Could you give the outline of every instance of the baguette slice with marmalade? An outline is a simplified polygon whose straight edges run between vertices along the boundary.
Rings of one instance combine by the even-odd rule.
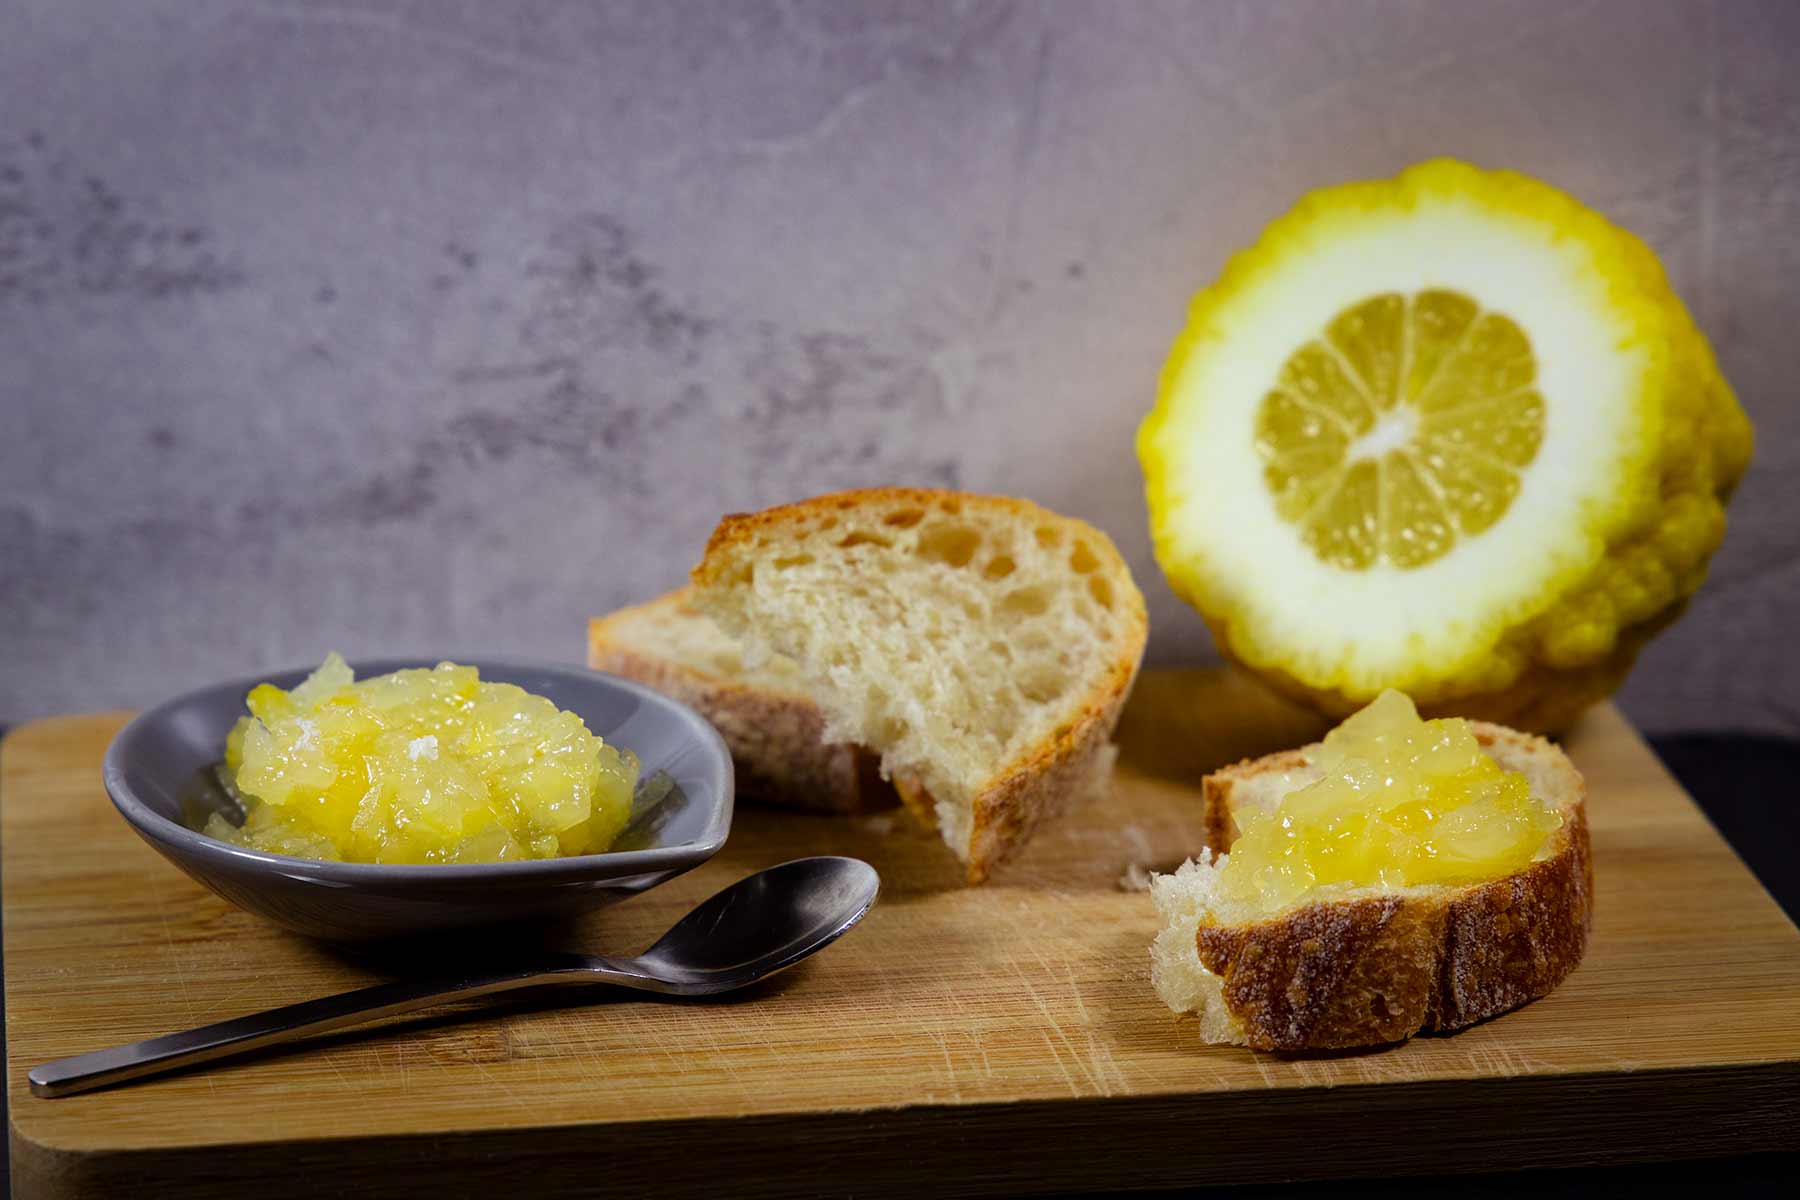
[[[826,737],[872,748],[911,811],[936,827],[977,884],[1026,841],[1035,829],[1077,798],[1103,788],[1112,759],[1110,736],[1142,657],[1147,628],[1144,601],[1114,544],[1100,530],[1021,500],[944,491],[889,488],[835,494],[721,521],[694,573],[695,602],[733,636],[759,643],[798,662],[808,693],[826,714]]]
[[[1525,774],[1534,795],[1553,806],[1563,819],[1535,860],[1509,875],[1473,883],[1334,890],[1329,897],[1275,913],[1249,911],[1219,891],[1218,865],[1238,836],[1238,816],[1248,809],[1277,806],[1285,794],[1318,778],[1317,745],[1242,762],[1204,780],[1204,818],[1208,848],[1199,859],[1152,881],[1153,896],[1165,923],[1152,949],[1152,977],[1158,994],[1177,1012],[1197,1015],[1203,1040],[1277,1051],[1327,1050],[1394,1043],[1420,1032],[1457,1030],[1547,994],[1579,964],[1591,929],[1593,885],[1583,779],[1561,751],[1543,739],[1473,720],[1469,726],[1485,752],[1505,769]]]
[[[718,729],[731,752],[737,774],[737,787],[747,800],[817,812],[856,813],[891,808],[898,802],[893,788],[880,777],[877,756],[857,746],[825,738],[825,716],[805,692],[794,662],[774,654],[753,662],[743,646],[691,606],[688,589],[684,588],[590,621],[588,636],[588,665],[641,682],[695,709]]]

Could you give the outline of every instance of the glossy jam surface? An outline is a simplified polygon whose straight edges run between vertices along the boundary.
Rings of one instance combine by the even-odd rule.
[[[1323,776],[1285,795],[1275,808],[1237,811],[1240,835],[1221,870],[1222,884],[1233,898],[1271,910],[1287,908],[1317,888],[1333,885],[1402,887],[1421,884],[1465,882],[1506,875],[1534,861],[1563,818],[1534,795],[1523,774],[1506,771],[1481,749],[1467,721],[1453,718],[1423,721],[1406,695],[1390,690],[1328,734],[1315,761]]]
[[[634,755],[602,742],[576,715],[512,684],[482,682],[475,668],[446,663],[357,680],[342,659],[333,653],[318,670],[290,692],[262,683],[246,697],[250,712],[228,735],[222,776],[247,813],[241,829],[215,814],[204,829],[208,835],[252,848],[309,858],[378,863],[485,863],[594,853],[606,850],[628,822],[639,767]]]

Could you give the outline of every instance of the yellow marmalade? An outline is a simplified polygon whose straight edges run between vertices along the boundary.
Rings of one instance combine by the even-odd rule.
[[[605,851],[628,822],[638,767],[635,755],[602,742],[578,716],[512,684],[481,682],[476,669],[445,662],[432,669],[408,669],[359,681],[335,652],[291,693],[264,682],[246,697],[250,712],[228,735],[223,775],[247,811],[241,829],[215,814],[204,829],[208,835],[251,848],[309,858],[382,863],[484,863]]]
[[[1534,795],[1523,774],[1506,771],[1482,751],[1467,721],[1455,718],[1421,721],[1410,698],[1390,689],[1327,735],[1315,761],[1323,776],[1285,795],[1274,808],[1240,810],[1235,814],[1241,832],[1221,870],[1221,883],[1234,898],[1272,910],[1286,907],[1315,888],[1334,884],[1402,886],[1473,881],[1507,875],[1539,857],[1562,816]]]

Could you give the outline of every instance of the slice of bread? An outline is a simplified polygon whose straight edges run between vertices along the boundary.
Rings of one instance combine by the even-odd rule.
[[[1508,876],[1470,884],[1331,889],[1283,912],[1258,911],[1219,894],[1217,869],[1238,833],[1237,813],[1277,805],[1285,794],[1318,778],[1317,745],[1243,762],[1204,780],[1204,818],[1208,849],[1173,874],[1154,877],[1151,891],[1165,924],[1152,949],[1152,975],[1157,994],[1177,1012],[1197,1014],[1203,1040],[1281,1051],[1338,1049],[1394,1043],[1422,1031],[1456,1030],[1546,995],[1582,958],[1592,921],[1593,885],[1583,779],[1560,750],[1545,740],[1486,723],[1470,722],[1479,743],[1503,768],[1524,773],[1536,795],[1557,807],[1564,820],[1535,861]]]
[[[877,756],[854,745],[825,739],[825,716],[805,693],[796,664],[778,655],[753,659],[742,646],[691,606],[684,587],[649,602],[591,620],[588,633],[589,666],[636,680],[694,708],[718,729],[732,752],[739,791],[748,800],[811,811],[857,813],[894,807],[894,789],[880,777]]]
[[[979,884],[1046,819],[1102,784],[1111,762],[1110,735],[1140,663],[1147,629],[1144,601],[1114,544],[1100,530],[1021,500],[932,490],[876,489],[830,495],[720,522],[695,573],[696,603],[735,636],[760,642],[795,660],[827,720],[827,736],[875,749],[910,810],[933,822]]]

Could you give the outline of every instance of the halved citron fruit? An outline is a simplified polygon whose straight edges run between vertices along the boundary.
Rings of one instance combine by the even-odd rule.
[[[1224,653],[1327,713],[1346,714],[1392,686],[1412,694],[1426,712],[1478,716],[1524,728],[1555,730],[1619,685],[1644,642],[1672,619],[1699,584],[1724,531],[1724,504],[1750,458],[1751,428],[1700,333],[1644,243],[1562,192],[1526,176],[1437,159],[1388,180],[1331,187],[1309,194],[1199,294],[1162,374],[1159,400],[1138,435],[1157,557],[1172,584],[1209,622]]]

